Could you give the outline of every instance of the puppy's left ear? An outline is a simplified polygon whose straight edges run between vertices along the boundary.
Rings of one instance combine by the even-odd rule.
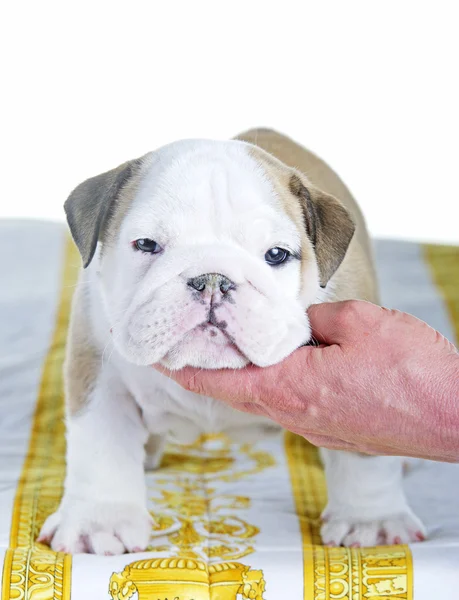
[[[297,174],[293,174],[289,183],[290,190],[300,201],[306,230],[314,248],[320,276],[320,286],[324,288],[343,260],[355,231],[355,225],[349,212],[335,197],[325,193],[311,185],[305,185]]]
[[[114,169],[91,178],[80,184],[70,195],[64,205],[68,223],[73,238],[81,254],[84,268],[89,265],[94,255],[98,241],[102,238],[109,220],[115,209],[116,202],[122,189],[126,185],[133,175],[139,171],[142,163],[141,158],[125,163]]]

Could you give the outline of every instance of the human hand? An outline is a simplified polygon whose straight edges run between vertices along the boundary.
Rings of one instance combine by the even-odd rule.
[[[425,323],[408,314],[379,307],[367,302],[355,300],[311,306],[308,312],[315,339],[321,343],[319,347],[303,346],[279,364],[266,368],[249,366],[241,370],[203,370],[188,368],[173,372],[154,366],[190,391],[224,401],[236,409],[266,416],[321,447],[375,454],[413,456],[453,462],[459,461],[459,353],[451,343]]]

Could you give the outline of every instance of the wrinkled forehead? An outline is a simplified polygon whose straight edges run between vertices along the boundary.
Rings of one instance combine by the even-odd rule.
[[[132,238],[150,235],[161,236],[168,239],[185,235],[192,239],[207,237],[211,234],[218,237],[243,238],[264,236],[274,238],[301,238],[296,225],[289,217],[261,163],[252,156],[245,144],[238,142],[185,141],[170,145],[148,156],[144,174],[124,223],[126,230]]]

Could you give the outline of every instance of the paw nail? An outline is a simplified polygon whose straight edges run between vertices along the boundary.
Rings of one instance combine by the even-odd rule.
[[[361,547],[361,544],[357,542],[353,543],[349,546],[353,548],[357,548]]]
[[[326,546],[329,547],[335,547],[338,545],[333,541],[331,541],[327,543]]]
[[[393,543],[396,545],[398,545],[402,543],[401,538],[397,536],[396,538],[395,536]]]
[[[422,532],[418,531],[417,533],[416,531],[415,537],[420,541],[425,541],[426,537],[425,536]]]
[[[104,554],[106,556],[111,556],[115,555],[113,553],[109,551],[105,551]]]
[[[141,552],[144,550],[140,547],[134,547],[132,550],[132,552],[136,553]]]

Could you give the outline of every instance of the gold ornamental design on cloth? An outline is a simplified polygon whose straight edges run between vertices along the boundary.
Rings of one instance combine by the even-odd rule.
[[[331,548],[322,546],[320,538],[320,515],[326,503],[326,483],[322,465],[319,460],[317,449],[301,437],[287,432],[285,438],[285,450],[289,465],[291,483],[301,530],[303,550],[303,564],[304,600],[413,600],[413,569],[411,553],[409,547],[405,545],[364,548]]]
[[[371,600],[410,599],[412,592],[412,582],[409,574],[412,566],[409,558],[407,566],[407,554],[405,548],[401,546],[354,549],[344,548],[327,548],[316,546],[312,549],[314,565],[314,600]]]
[[[254,540],[259,532],[258,528],[245,520],[242,515],[251,505],[251,497],[228,493],[232,483],[255,475],[275,464],[274,458],[267,452],[257,450],[250,444],[236,444],[223,434],[201,435],[192,446],[170,445],[164,457],[160,471],[149,473],[147,478],[151,512],[155,523],[150,551],[160,552],[167,545],[168,557],[184,557],[211,562],[222,560],[238,560],[254,552]]]
[[[188,446],[170,445],[163,459],[161,469],[147,475],[151,512],[155,522],[151,547],[147,550],[165,557],[132,562],[120,573],[114,573],[110,580],[110,594],[114,600],[128,600],[137,591],[139,600],[150,598],[188,600],[262,600],[265,587],[263,572],[235,561],[254,552],[254,542],[259,530],[236,513],[250,508],[250,497],[225,493],[232,483],[259,473],[276,463],[269,453],[254,449],[250,444],[235,444],[223,434],[201,435],[194,444]]]
[[[127,566],[122,573],[112,575],[109,588],[110,594],[113,600],[129,600],[134,594],[138,593],[138,600],[263,600],[263,594],[265,587],[262,571],[252,570],[247,566],[240,563],[233,562],[208,565],[204,562],[183,558],[155,559],[136,561]]]
[[[70,600],[72,556],[54,552],[47,546],[35,542],[45,518],[58,508],[63,489],[65,473],[65,433],[62,370],[71,300],[79,269],[80,259],[74,243],[68,240],[65,247],[60,298],[52,340],[44,365],[31,431],[29,447],[15,495],[10,532],[10,543],[4,558],[1,594],[2,600]]]

